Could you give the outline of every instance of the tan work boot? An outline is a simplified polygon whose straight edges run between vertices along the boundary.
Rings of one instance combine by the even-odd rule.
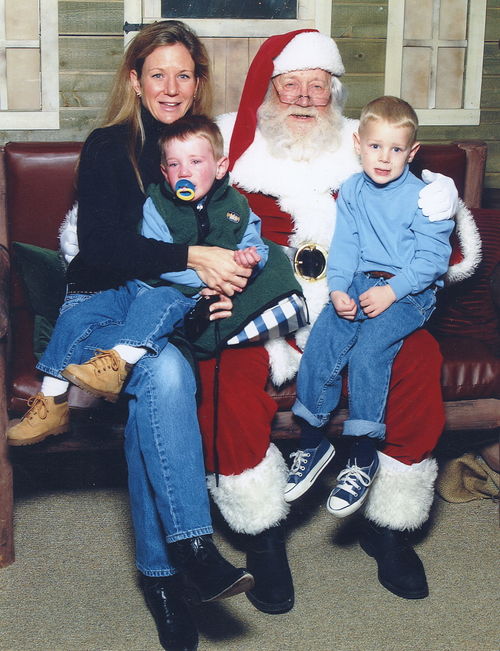
[[[27,401],[30,408],[18,423],[8,428],[6,434],[9,445],[16,446],[30,445],[41,441],[51,435],[61,434],[69,430],[69,415],[68,392],[55,397],[47,396],[40,392]]]
[[[98,350],[99,354],[90,359],[89,361],[81,365],[73,364],[68,365],[62,372],[63,377],[80,388],[95,396],[102,397],[111,402],[116,402],[118,398],[124,383],[133,366],[123,360],[115,350]]]

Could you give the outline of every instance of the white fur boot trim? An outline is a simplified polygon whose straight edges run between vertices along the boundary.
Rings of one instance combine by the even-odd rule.
[[[219,475],[219,487],[216,486],[215,475],[211,474],[207,478],[208,487],[211,495],[227,523],[235,532],[255,535],[277,524],[288,515],[290,507],[285,501],[283,496],[288,474],[288,467],[277,447],[271,443],[263,460],[255,467],[244,471],[238,475]]]
[[[411,465],[404,464],[384,454],[379,452],[380,467],[376,478],[369,492],[365,507],[364,515],[375,524],[397,530],[410,530],[417,529],[427,520],[434,496],[434,484],[437,474],[437,463],[435,459],[430,458]]]

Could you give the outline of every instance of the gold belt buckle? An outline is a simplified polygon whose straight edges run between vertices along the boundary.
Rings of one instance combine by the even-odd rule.
[[[327,271],[327,261],[328,253],[326,249],[320,245],[314,242],[307,242],[300,245],[296,251],[293,260],[293,264],[294,270],[297,276],[309,282],[314,282],[326,277]]]

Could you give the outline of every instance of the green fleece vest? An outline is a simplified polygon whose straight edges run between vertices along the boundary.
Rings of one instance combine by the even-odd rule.
[[[242,239],[248,224],[250,211],[246,198],[229,185],[227,176],[206,199],[205,206],[208,212],[209,232],[203,240],[200,235],[198,221],[193,205],[175,198],[171,188],[165,183],[162,187],[154,184],[148,188],[148,195],[153,201],[156,209],[165,222],[175,243],[184,243],[190,245],[220,246],[234,251]],[[293,293],[302,294],[301,288],[295,277],[290,263],[280,246],[268,240],[263,240],[269,248],[269,258],[264,268],[249,281],[244,291],[233,296],[233,310],[230,318],[210,322],[209,326],[193,344],[198,358],[203,359],[211,357],[233,336],[239,333],[247,323],[283,298]],[[198,289],[177,285],[173,285],[188,296],[197,293]]]

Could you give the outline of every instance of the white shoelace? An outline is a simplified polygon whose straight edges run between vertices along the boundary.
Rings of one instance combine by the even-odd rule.
[[[295,452],[290,454],[290,458],[294,459],[289,475],[296,475],[300,477],[302,476],[302,472],[300,472],[305,470],[305,465],[308,461],[308,459],[311,455],[310,453],[303,450],[298,450]]]
[[[356,490],[360,490],[362,485],[366,487],[370,485],[371,481],[370,476],[355,464],[346,468],[340,472],[337,478],[338,485],[337,483],[336,489],[341,489],[355,496],[358,496]]]

